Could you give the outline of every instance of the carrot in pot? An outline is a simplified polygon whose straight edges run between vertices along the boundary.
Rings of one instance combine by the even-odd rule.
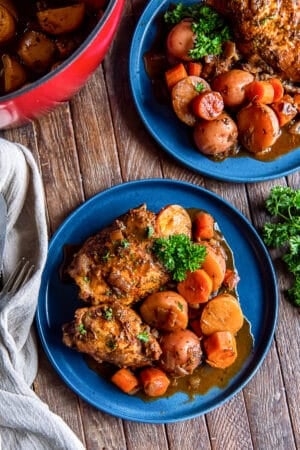
[[[171,90],[175,84],[188,76],[187,72],[183,63],[179,63],[179,64],[169,69],[165,72],[165,78],[168,89]]]
[[[225,369],[226,368],[233,364],[237,357],[237,351],[236,340],[234,336],[231,332],[227,331],[221,331],[214,333],[205,339],[203,344],[204,350],[206,354],[206,362],[211,366],[215,368]]]
[[[200,118],[206,120],[213,120],[219,116],[222,112],[224,108],[224,102],[222,96],[219,92],[213,91],[206,91],[208,92],[201,93],[196,97],[194,99],[192,103],[192,108],[195,115]]]
[[[267,81],[253,81],[245,87],[245,92],[246,96],[249,101],[264,104],[269,104],[273,102],[274,96],[274,89],[272,85],[272,84]]]
[[[124,392],[128,394],[133,394],[138,391],[139,386],[139,382],[138,378],[128,369],[126,368],[122,368],[118,370],[112,375],[111,380],[116,386]]]
[[[188,64],[187,69],[188,75],[196,76],[200,76],[202,69],[202,64],[197,62],[192,62],[191,60]]]
[[[165,394],[168,388],[170,381],[166,374],[162,370],[152,367],[143,369],[140,373],[140,378],[141,384],[146,395],[153,397],[157,397]]]
[[[294,103],[294,98],[289,95],[284,95],[281,100],[275,103],[272,103],[271,107],[275,112],[277,116],[279,123],[280,127],[282,127],[291,121],[297,114],[298,113],[297,108]]]
[[[267,81],[273,86],[274,92],[274,96],[272,102],[275,102],[280,101],[284,94],[284,88],[282,83],[280,79],[276,78],[271,78]]]
[[[242,326],[244,321],[244,317],[238,300],[232,295],[227,293],[223,293],[213,298],[204,306],[200,319],[200,326],[203,334],[207,336],[219,331],[229,331],[234,334],[237,333]]]
[[[214,219],[211,214],[210,214],[205,211],[201,211],[196,214],[194,219],[193,222],[193,236],[196,241],[208,240],[213,238],[214,236]]]
[[[295,94],[294,97],[294,104],[297,109],[298,113],[300,112],[300,94]]]
[[[213,285],[212,280],[208,274],[202,269],[199,269],[193,272],[189,272],[185,280],[177,284],[177,288],[178,292],[182,295],[189,304],[196,304],[203,303],[207,302],[212,291],[212,287]]]

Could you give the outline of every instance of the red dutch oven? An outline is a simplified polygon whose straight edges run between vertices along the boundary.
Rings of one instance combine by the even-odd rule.
[[[57,68],[38,80],[10,94],[0,97],[0,129],[4,129],[16,127],[23,125],[30,121],[51,110],[61,102],[68,100],[71,97],[79,90],[102,61],[113,39],[120,21],[125,2],[125,0],[110,0],[101,19],[99,21],[94,29],[77,50]]]

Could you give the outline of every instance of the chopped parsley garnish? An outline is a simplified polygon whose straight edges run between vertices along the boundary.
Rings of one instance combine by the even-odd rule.
[[[192,29],[196,36],[194,48],[190,50],[189,55],[194,59],[200,59],[207,55],[220,55],[222,52],[222,47],[223,43],[232,39],[232,36],[229,27],[224,18],[209,6],[200,4],[191,5],[189,6],[179,3],[173,8],[167,11],[164,15],[165,22],[174,25],[186,18],[192,18]]]
[[[120,241],[120,245],[124,248],[128,248],[130,245],[129,241],[125,239],[124,239]]]
[[[108,261],[108,260],[110,257],[111,256],[109,250],[105,251],[107,252],[102,256],[103,261]]]
[[[106,346],[111,350],[115,350],[117,348],[117,344],[116,340],[112,339],[110,339],[106,342]]]
[[[87,331],[85,328],[83,323],[80,323],[77,329],[80,334],[82,335],[86,335]]]
[[[296,306],[300,307],[300,189],[293,189],[289,187],[280,186],[276,186],[271,189],[270,194],[266,201],[266,208],[272,217],[272,222],[265,223],[263,230],[263,237],[264,241],[269,247],[282,249],[282,259],[287,266],[287,268],[294,278],[294,282],[291,288],[287,292],[288,299]]]
[[[183,304],[179,302],[177,302],[178,307],[180,311],[183,311]]]
[[[111,307],[106,307],[103,311],[103,313],[102,314],[105,319],[109,321],[112,320],[113,316],[113,311]]]
[[[83,280],[85,283],[89,283],[90,282],[90,278],[88,276],[84,276],[83,279]]]
[[[146,234],[147,238],[150,238],[154,233],[154,228],[151,226],[147,226],[146,229]]]
[[[164,266],[172,275],[173,281],[183,281],[186,277],[188,271],[192,272],[200,268],[205,258],[206,252],[206,247],[192,242],[188,236],[183,234],[178,235],[172,235],[166,238],[156,238],[153,244],[153,251]]]
[[[200,93],[201,92],[205,89],[205,85],[202,83],[200,82],[196,84],[195,89],[196,91]]]
[[[137,336],[138,339],[143,342],[147,343],[149,340],[149,335],[147,331],[142,331],[144,332],[139,333]]]

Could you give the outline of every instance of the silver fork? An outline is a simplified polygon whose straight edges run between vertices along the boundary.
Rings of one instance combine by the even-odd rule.
[[[28,260],[24,257],[22,257],[17,264],[13,272],[8,279],[4,284],[2,289],[0,293],[0,301],[5,295],[14,293],[24,285],[31,275],[34,269],[34,265]]]

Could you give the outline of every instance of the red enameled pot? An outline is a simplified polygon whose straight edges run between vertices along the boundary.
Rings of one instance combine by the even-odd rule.
[[[51,110],[61,102],[67,100],[71,97],[79,90],[102,61],[113,39],[120,21],[125,2],[125,0],[110,0],[101,19],[91,33],[77,50],[65,61],[57,68],[38,80],[10,94],[0,97],[0,129],[4,129],[16,127],[23,125],[30,121]]]

